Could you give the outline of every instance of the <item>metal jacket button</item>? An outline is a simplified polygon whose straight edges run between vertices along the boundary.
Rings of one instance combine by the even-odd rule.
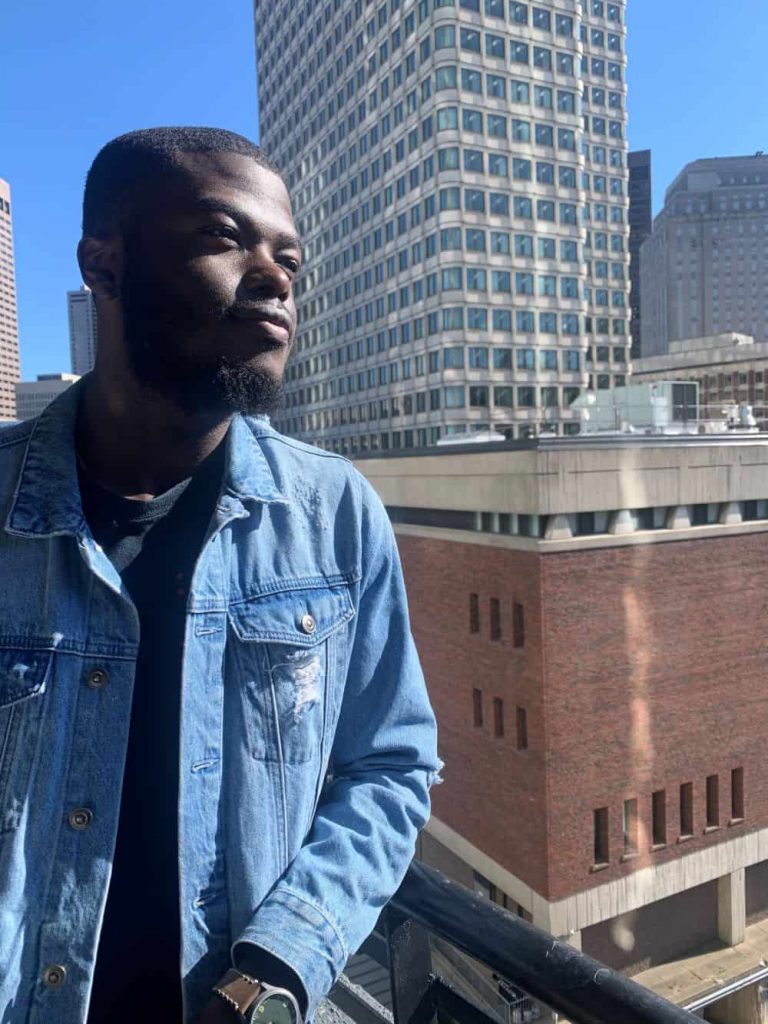
[[[87,683],[89,687],[96,689],[100,688],[107,683],[109,676],[108,671],[103,668],[96,668],[89,673],[87,679]]]
[[[71,828],[78,831],[83,831],[88,829],[92,823],[93,819],[93,814],[91,810],[87,808],[78,808],[69,812],[68,817],[68,822]]]
[[[66,980],[66,968],[62,965],[49,965],[43,972],[42,979],[45,986],[53,988],[62,986]]]
[[[301,620],[301,627],[304,632],[308,634],[313,634],[316,630],[316,621],[311,614],[305,614]]]

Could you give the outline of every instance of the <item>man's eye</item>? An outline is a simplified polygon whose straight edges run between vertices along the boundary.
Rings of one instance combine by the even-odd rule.
[[[290,258],[284,258],[279,261],[289,270],[289,272],[293,274],[297,274],[300,268],[300,264],[297,260]]]
[[[239,240],[238,232],[235,228],[219,225],[206,228],[204,233],[219,238],[226,238],[235,241]]]

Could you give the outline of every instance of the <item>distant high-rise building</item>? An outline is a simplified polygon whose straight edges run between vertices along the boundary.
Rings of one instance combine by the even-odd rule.
[[[640,246],[652,234],[652,195],[651,150],[643,150],[628,153],[629,179],[629,217],[630,233],[629,238],[630,260],[630,295],[632,348],[631,353],[633,359],[641,356],[641,292],[640,269]]]
[[[358,0],[284,5],[255,0],[262,144],[285,171],[307,257],[297,288],[300,316],[295,355],[287,373],[287,409],[275,420],[279,429],[334,451],[346,452],[431,445],[441,437],[490,428],[521,438],[547,427],[567,434],[579,428],[570,404],[587,386],[622,384],[628,369],[628,226],[624,2],[468,0],[455,4],[388,2],[373,6]]]
[[[20,377],[20,359],[14,259],[10,185],[0,178],[0,419],[14,419],[16,415],[15,386]]]
[[[15,387],[17,411],[17,419],[22,420],[30,419],[38,415],[57,397],[79,379],[78,375],[60,373],[39,375],[35,381],[25,381],[17,382]]]
[[[67,292],[68,315],[72,373],[79,376],[87,373],[94,367],[98,340],[98,325],[96,305],[92,292],[86,286],[82,286],[79,290]]]
[[[671,341],[736,332],[752,336],[757,341],[768,340],[768,157],[759,152],[756,156],[703,159],[688,164],[667,190],[663,210],[655,219],[652,235],[641,248],[641,347],[643,357],[666,353]]]

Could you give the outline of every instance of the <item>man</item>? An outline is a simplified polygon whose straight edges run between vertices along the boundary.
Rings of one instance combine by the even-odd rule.
[[[98,304],[99,348],[95,369],[33,421],[0,432],[0,1010],[2,1023],[115,1024],[124,1021],[218,1023],[255,1019],[285,1023],[311,1015],[400,882],[429,811],[428,788],[438,777],[434,722],[411,638],[397,552],[384,510],[370,488],[345,460],[278,435],[264,416],[275,404],[296,328],[294,287],[302,256],[284,183],[262,153],[245,139],[219,129],[177,128],[134,132],[110,142],[97,157],[87,178],[79,267]]]

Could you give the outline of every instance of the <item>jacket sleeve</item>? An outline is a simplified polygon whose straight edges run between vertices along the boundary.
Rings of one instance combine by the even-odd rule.
[[[384,905],[399,886],[414,853],[416,836],[429,817],[429,787],[439,780],[435,722],[409,626],[406,597],[395,539],[386,512],[371,486],[357,473],[361,491],[361,530],[362,576],[350,662],[332,752],[332,780],[324,789],[311,830],[301,850],[232,948],[236,967],[260,955],[278,958],[299,977],[309,1018],[334,983],[348,959],[371,932]]]

